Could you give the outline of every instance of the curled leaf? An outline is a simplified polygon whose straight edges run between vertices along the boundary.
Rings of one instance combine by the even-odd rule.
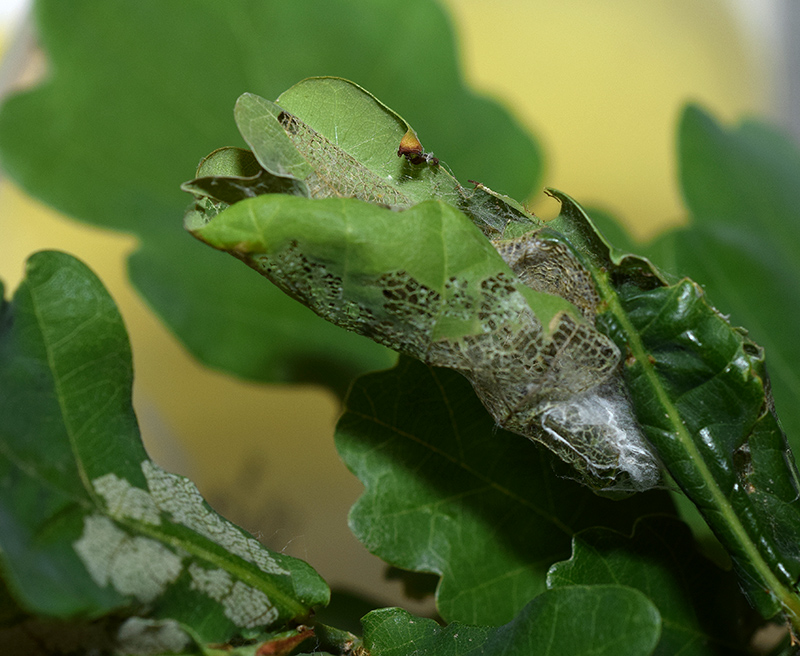
[[[461,211],[435,200],[398,213],[353,199],[311,200],[295,197],[269,195],[237,203],[208,224],[193,228],[193,234],[214,247],[230,252],[326,319],[430,364],[463,372],[499,425],[547,445],[597,487],[613,487],[618,476],[638,489],[650,487],[658,481],[658,469],[632,419],[629,403],[616,375],[620,355],[612,341],[595,329],[574,306],[560,296],[538,291],[519,281],[494,247]]]
[[[614,250],[581,208],[564,194],[552,192],[562,203],[562,214],[546,227],[512,202],[480,185],[467,192],[440,166],[418,166],[409,175],[397,167],[414,165],[397,156],[398,143],[414,158],[422,147],[409,136],[410,126],[357,86],[339,79],[307,79],[280,97],[271,118],[285,129],[278,142],[282,150],[292,144],[291,162],[304,160],[303,180],[317,174],[329,185],[320,194],[342,199],[266,195],[238,202],[214,218],[189,216],[186,225],[197,237],[242,259],[323,317],[427,363],[463,372],[498,424],[544,444],[576,468],[586,482],[599,489],[645,489],[659,483],[660,464],[694,503],[729,551],[751,602],[768,618],[782,610],[800,632],[800,598],[797,593],[800,558],[792,536],[800,535],[800,490],[792,456],[772,406],[762,350],[709,304],[698,285],[686,279],[670,287],[648,260]],[[373,140],[360,129],[365,121],[380,136]]]
[[[565,245],[539,231],[508,240],[519,231],[540,224],[517,204],[480,185],[469,192],[439,166],[406,171],[410,162],[398,161],[388,144],[394,141],[413,156],[422,150],[415,133],[405,121],[355,84],[335,78],[315,78],[299,83],[273,103],[246,93],[237,104],[237,123],[266,174],[301,182],[296,199],[265,196],[237,204],[215,220],[215,211],[191,211],[185,219],[188,230],[214,247],[233,253],[326,319],[431,364],[464,372],[499,425],[545,444],[573,466],[595,487],[648,489],[659,482],[658,467],[632,417],[630,404],[617,373],[620,354],[612,342],[593,327],[597,299],[591,275]],[[349,115],[341,116],[341,107],[347,107],[377,133],[373,140],[365,140]],[[504,237],[492,246],[466,219],[465,215],[485,233]],[[326,205],[320,200],[338,196],[366,201]],[[335,212],[346,213],[344,221],[333,218]],[[184,187],[191,191],[199,185],[196,180]],[[288,112],[287,105],[304,117]]]

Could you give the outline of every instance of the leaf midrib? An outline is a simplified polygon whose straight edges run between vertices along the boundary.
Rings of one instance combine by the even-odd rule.
[[[710,492],[714,508],[719,511],[741,552],[746,555],[751,565],[755,569],[789,615],[795,628],[800,628],[800,600],[777,578],[740,520],[735,510],[720,487],[694,442],[690,433],[680,418],[680,413],[661,383],[638,332],[622,307],[616,291],[610,284],[607,274],[599,275],[593,270],[598,287],[612,314],[616,317],[626,336],[631,352],[642,371],[661,408],[663,408],[673,432],[684,452],[691,460],[695,469]]]
[[[71,375],[75,369],[60,375],[59,358],[54,352],[55,348],[63,339],[52,340],[48,334],[46,321],[37,301],[37,291],[40,285],[31,283],[28,288],[31,305],[42,339],[47,359],[48,367],[52,375],[64,428],[69,440],[74,462],[85,491],[93,503],[95,510],[121,524],[125,525],[136,534],[147,535],[161,542],[188,553],[231,573],[238,579],[265,593],[276,608],[290,610],[293,616],[298,616],[306,612],[306,608],[277,587],[272,585],[269,575],[260,576],[239,562],[240,558],[221,547],[224,554],[219,554],[201,544],[200,540],[213,542],[186,527],[196,539],[187,541],[139,522],[110,517],[101,502],[88,476],[76,442],[83,427],[76,427],[63,390],[63,380]],[[70,334],[73,335],[97,319],[98,311],[84,321]],[[233,564],[225,558],[225,554],[234,559]]]

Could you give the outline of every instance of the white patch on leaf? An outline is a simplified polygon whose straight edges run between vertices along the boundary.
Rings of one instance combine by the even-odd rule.
[[[547,404],[540,416],[541,427],[548,436],[562,445],[564,450],[572,450],[581,456],[585,472],[598,479],[615,480],[620,472],[626,473],[631,487],[635,490],[647,490],[659,484],[660,472],[658,462],[633,415],[633,409],[626,394],[612,381],[564,401]]]
[[[184,477],[166,472],[150,461],[146,460],[141,463],[142,470],[147,480],[149,489],[158,508],[169,515],[173,521],[187,527],[217,544],[233,554],[255,565],[264,573],[274,575],[290,575],[289,571],[281,567],[269,552],[255,539],[247,535],[240,529],[217,514],[206,505],[194,483]]]
[[[92,481],[95,491],[102,496],[106,504],[108,514],[113,518],[121,520],[131,519],[154,525],[160,524],[160,511],[152,497],[147,491],[132,485],[126,480],[120,478],[113,473],[109,473]]]
[[[105,587],[110,584],[116,591],[125,596],[131,595],[141,602],[151,602],[163,593],[169,584],[173,583],[181,573],[182,559],[172,551],[156,540],[140,536],[132,536],[121,529],[109,518],[99,515],[92,515],[84,518],[84,530],[80,538],[72,546],[84,563],[92,578],[99,587]]]
[[[189,573],[192,579],[191,588],[205,594],[222,605],[224,614],[237,626],[247,628],[270,624],[278,618],[278,612],[266,594],[240,581],[234,581],[228,572],[219,569],[207,570],[194,563],[189,566]]]
[[[150,525],[160,525],[163,512],[175,523],[184,526],[255,566],[267,575],[290,575],[264,546],[208,507],[194,484],[186,478],[166,472],[146,459],[140,464],[148,485],[147,490],[135,486],[113,473],[108,473],[91,481],[95,490],[105,503],[108,516],[97,514],[85,518],[83,535],[72,545],[99,587],[111,585],[121,594],[133,596],[143,602],[151,602],[164,592],[167,586],[178,578],[182,570],[182,560],[190,555],[180,549],[178,554],[157,540],[147,537],[130,535],[113,521],[133,520]],[[277,618],[278,612],[264,593],[234,579],[222,569],[206,570],[193,563],[190,569],[193,589],[200,590],[223,605],[226,615],[239,626],[254,626],[271,622]]]
[[[120,627],[117,634],[117,653],[127,656],[152,656],[165,653],[182,653],[192,640],[181,627],[179,623],[173,620],[155,620],[137,617],[130,617]]]

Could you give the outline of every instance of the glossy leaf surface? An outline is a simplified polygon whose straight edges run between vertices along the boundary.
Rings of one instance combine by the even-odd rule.
[[[563,208],[557,224],[578,249],[596,262],[594,271],[608,271],[595,277],[609,310],[598,318],[599,324],[626,352],[624,375],[638,419],[665,467],[698,509],[732,557],[748,597],[766,618],[782,610],[798,628],[799,601],[795,585],[800,565],[794,544],[780,537],[798,532],[800,512],[796,467],[793,455],[775,417],[766,377],[763,350],[710,305],[700,286],[687,279],[666,287],[656,278],[643,276],[650,264],[633,257],[620,257],[599,242],[585,213],[569,198],[561,194]]]
[[[711,300],[722,312],[730,314],[733,324],[745,326],[755,341],[765,348],[776,405],[789,440],[795,450],[800,449],[800,415],[794,410],[794,401],[800,393],[800,349],[795,328],[800,322],[800,268],[800,193],[797,182],[800,177],[800,149],[792,140],[774,128],[755,121],[744,121],[735,126],[722,126],[710,115],[696,106],[688,106],[682,115],[678,133],[680,181],[689,214],[689,226],[665,234],[648,247],[654,259],[666,270],[679,275],[687,275],[703,285]]]
[[[146,456],[131,405],[132,374],[129,344],[121,318],[103,286],[84,265],[64,253],[42,252],[30,258],[27,275],[11,301],[4,301],[0,318],[0,542],[3,570],[9,589],[19,606],[33,614],[54,619],[122,613],[122,617],[139,613],[168,623],[188,642],[184,631],[201,640],[223,641],[244,630],[281,624],[306,615],[312,606],[328,602],[328,588],[308,564],[263,548],[254,538],[212,511],[189,480],[162,470]]]

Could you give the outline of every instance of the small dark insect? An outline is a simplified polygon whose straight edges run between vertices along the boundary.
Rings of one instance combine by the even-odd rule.
[[[425,153],[422,145],[417,136],[412,129],[409,129],[401,140],[397,153],[399,157],[404,155],[411,164],[418,165],[424,163],[432,164],[435,166],[439,165],[439,160],[431,153]]]

